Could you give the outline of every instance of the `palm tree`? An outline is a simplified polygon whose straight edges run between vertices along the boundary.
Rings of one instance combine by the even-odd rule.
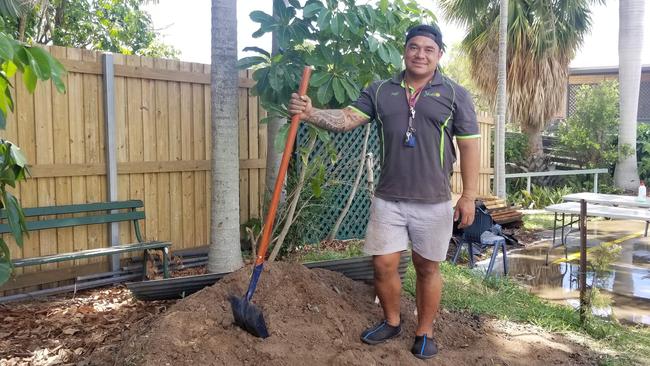
[[[507,34],[508,12],[508,0],[500,0],[499,31],[499,44],[496,105],[496,119],[495,138],[494,147],[495,145],[494,170],[494,190],[497,196],[501,198],[506,198],[505,171],[505,119],[507,96],[506,84],[507,80],[506,72],[507,60]]]
[[[530,170],[537,170],[544,167],[541,132],[560,107],[566,87],[569,63],[582,42],[591,22],[589,5],[603,0],[582,0],[562,1],[540,0],[509,0],[509,7],[507,67],[508,115],[529,136]],[[471,73],[481,91],[493,104],[497,93],[497,66],[500,0],[440,0],[441,6],[447,17],[460,23],[467,28],[467,34],[462,43],[462,47],[469,54]]]
[[[639,179],[637,167],[636,145],[637,112],[641,73],[641,56],[643,41],[643,28],[644,6],[645,0],[621,0],[619,4],[619,43],[618,47],[619,59],[620,120],[619,131],[619,160],[616,166],[614,178],[616,186],[628,190],[635,190],[639,184]]]
[[[212,162],[212,186],[210,232],[210,242],[208,268],[209,272],[229,272],[240,268],[243,264],[240,247],[239,206],[238,105],[239,76],[237,66],[237,37],[236,0],[212,0],[211,76]]]

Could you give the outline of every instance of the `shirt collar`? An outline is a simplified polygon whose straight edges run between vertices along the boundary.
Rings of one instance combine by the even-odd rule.
[[[439,69],[440,68],[436,68],[433,79],[427,84],[425,88],[436,85],[441,85],[443,82],[442,78],[442,74]],[[391,80],[392,83],[399,85],[404,88],[406,85],[405,80],[404,82],[405,71],[402,71],[396,74],[395,74]]]

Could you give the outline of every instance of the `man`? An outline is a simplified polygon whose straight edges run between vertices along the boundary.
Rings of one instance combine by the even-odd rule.
[[[331,131],[341,132],[351,130],[372,120],[380,124],[382,140],[382,166],[380,179],[372,202],[364,249],[366,253],[373,255],[375,286],[386,319],[361,333],[361,341],[370,344],[377,344],[398,336],[401,332],[400,300],[401,284],[398,272],[400,252],[407,249],[409,239],[412,245],[412,258],[417,275],[416,286],[417,325],[412,353],[419,358],[431,358],[437,353],[437,346],[433,338],[433,322],[438,312],[442,287],[439,263],[445,259],[452,232],[453,220],[461,220],[459,227],[467,227],[473,222],[479,169],[479,130],[472,102],[468,92],[441,74],[437,66],[445,48],[438,26],[420,25],[410,29],[406,36],[404,56],[405,71],[390,79],[372,83],[351,106],[337,110],[322,110],[313,108],[309,97],[292,94],[288,109],[291,114],[299,114],[302,120]],[[460,151],[463,191],[453,211],[451,199],[450,180],[455,159],[454,135]]]

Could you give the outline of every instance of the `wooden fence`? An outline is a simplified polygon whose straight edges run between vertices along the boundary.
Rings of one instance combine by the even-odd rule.
[[[174,250],[204,246],[209,243],[210,181],[210,65],[113,54],[114,122],[117,169],[116,196],[118,200],[140,199],[145,202],[146,219],[143,232],[147,239],[170,240]],[[15,112],[9,116],[6,130],[0,132],[0,136],[20,145],[31,165],[32,178],[20,184],[13,192],[26,207],[106,201],[110,199],[107,172],[107,137],[103,55],[99,52],[50,46],[49,51],[64,64],[69,73],[64,79],[68,93],[59,94],[50,82],[40,83],[34,94],[29,94],[17,75],[12,82],[15,87]],[[239,142],[240,166],[240,222],[260,217],[263,200],[267,139],[266,125],[258,122],[265,116],[257,97],[251,95],[250,88],[254,85],[249,71],[240,73],[239,104]],[[9,239],[11,253],[14,259],[110,246],[107,225],[35,231],[26,239],[22,250]],[[18,279],[0,288],[0,292],[17,288],[42,284],[108,269],[108,262],[101,258],[20,269]],[[490,129],[493,125],[488,118],[480,117],[482,138],[480,194],[490,194]],[[124,223],[119,225],[119,240],[124,243],[135,241],[131,227]],[[460,174],[454,174],[453,191],[460,191]]]
[[[491,158],[492,136],[492,130],[494,126],[492,117],[486,114],[480,113],[477,115],[481,137],[480,142],[480,163],[478,191],[480,196],[486,196],[491,195],[491,182],[493,171]],[[454,173],[452,176],[452,192],[457,193],[462,192],[462,184],[459,160],[458,158],[454,166]],[[456,148],[457,157],[460,156],[457,147]]]
[[[147,239],[172,240],[174,250],[207,245],[209,241],[210,183],[210,65],[134,56],[114,55],[114,111],[117,165],[117,200],[140,199],[145,202],[146,220],[143,233]],[[33,95],[28,93],[18,78],[12,82],[15,86],[15,111],[8,119],[7,128],[0,136],[19,145],[30,163],[32,178],[22,183],[13,191],[24,207],[107,201],[106,130],[102,54],[97,52],[70,48],[50,47],[50,52],[62,62],[69,72],[64,79],[67,86],[67,94],[58,93],[50,82],[40,83]],[[256,97],[251,95],[250,88],[254,85],[248,72],[240,73],[239,140],[231,143],[239,145],[240,158],[241,222],[260,215],[263,197],[267,137],[266,126],[258,121],[265,116]],[[38,231],[27,237],[22,250],[9,239],[12,256],[16,258],[28,257],[110,246],[106,225]],[[135,238],[128,223],[119,226],[121,242],[133,242]],[[69,268],[73,263],[61,263],[23,269],[27,273],[59,268]],[[106,261],[96,259],[75,261],[77,265]],[[38,284],[45,276],[38,276],[24,284]],[[98,271],[97,263],[85,272]],[[75,274],[86,273],[75,269]]]

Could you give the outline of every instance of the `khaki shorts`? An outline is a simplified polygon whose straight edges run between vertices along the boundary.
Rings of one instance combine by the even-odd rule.
[[[375,197],[371,205],[369,222],[367,227],[364,252],[370,255],[384,255],[403,251],[408,249],[409,239],[411,242],[413,251],[425,258],[432,261],[440,262],[445,260],[453,227],[453,209],[451,201],[432,204],[394,201],[388,201]]]

